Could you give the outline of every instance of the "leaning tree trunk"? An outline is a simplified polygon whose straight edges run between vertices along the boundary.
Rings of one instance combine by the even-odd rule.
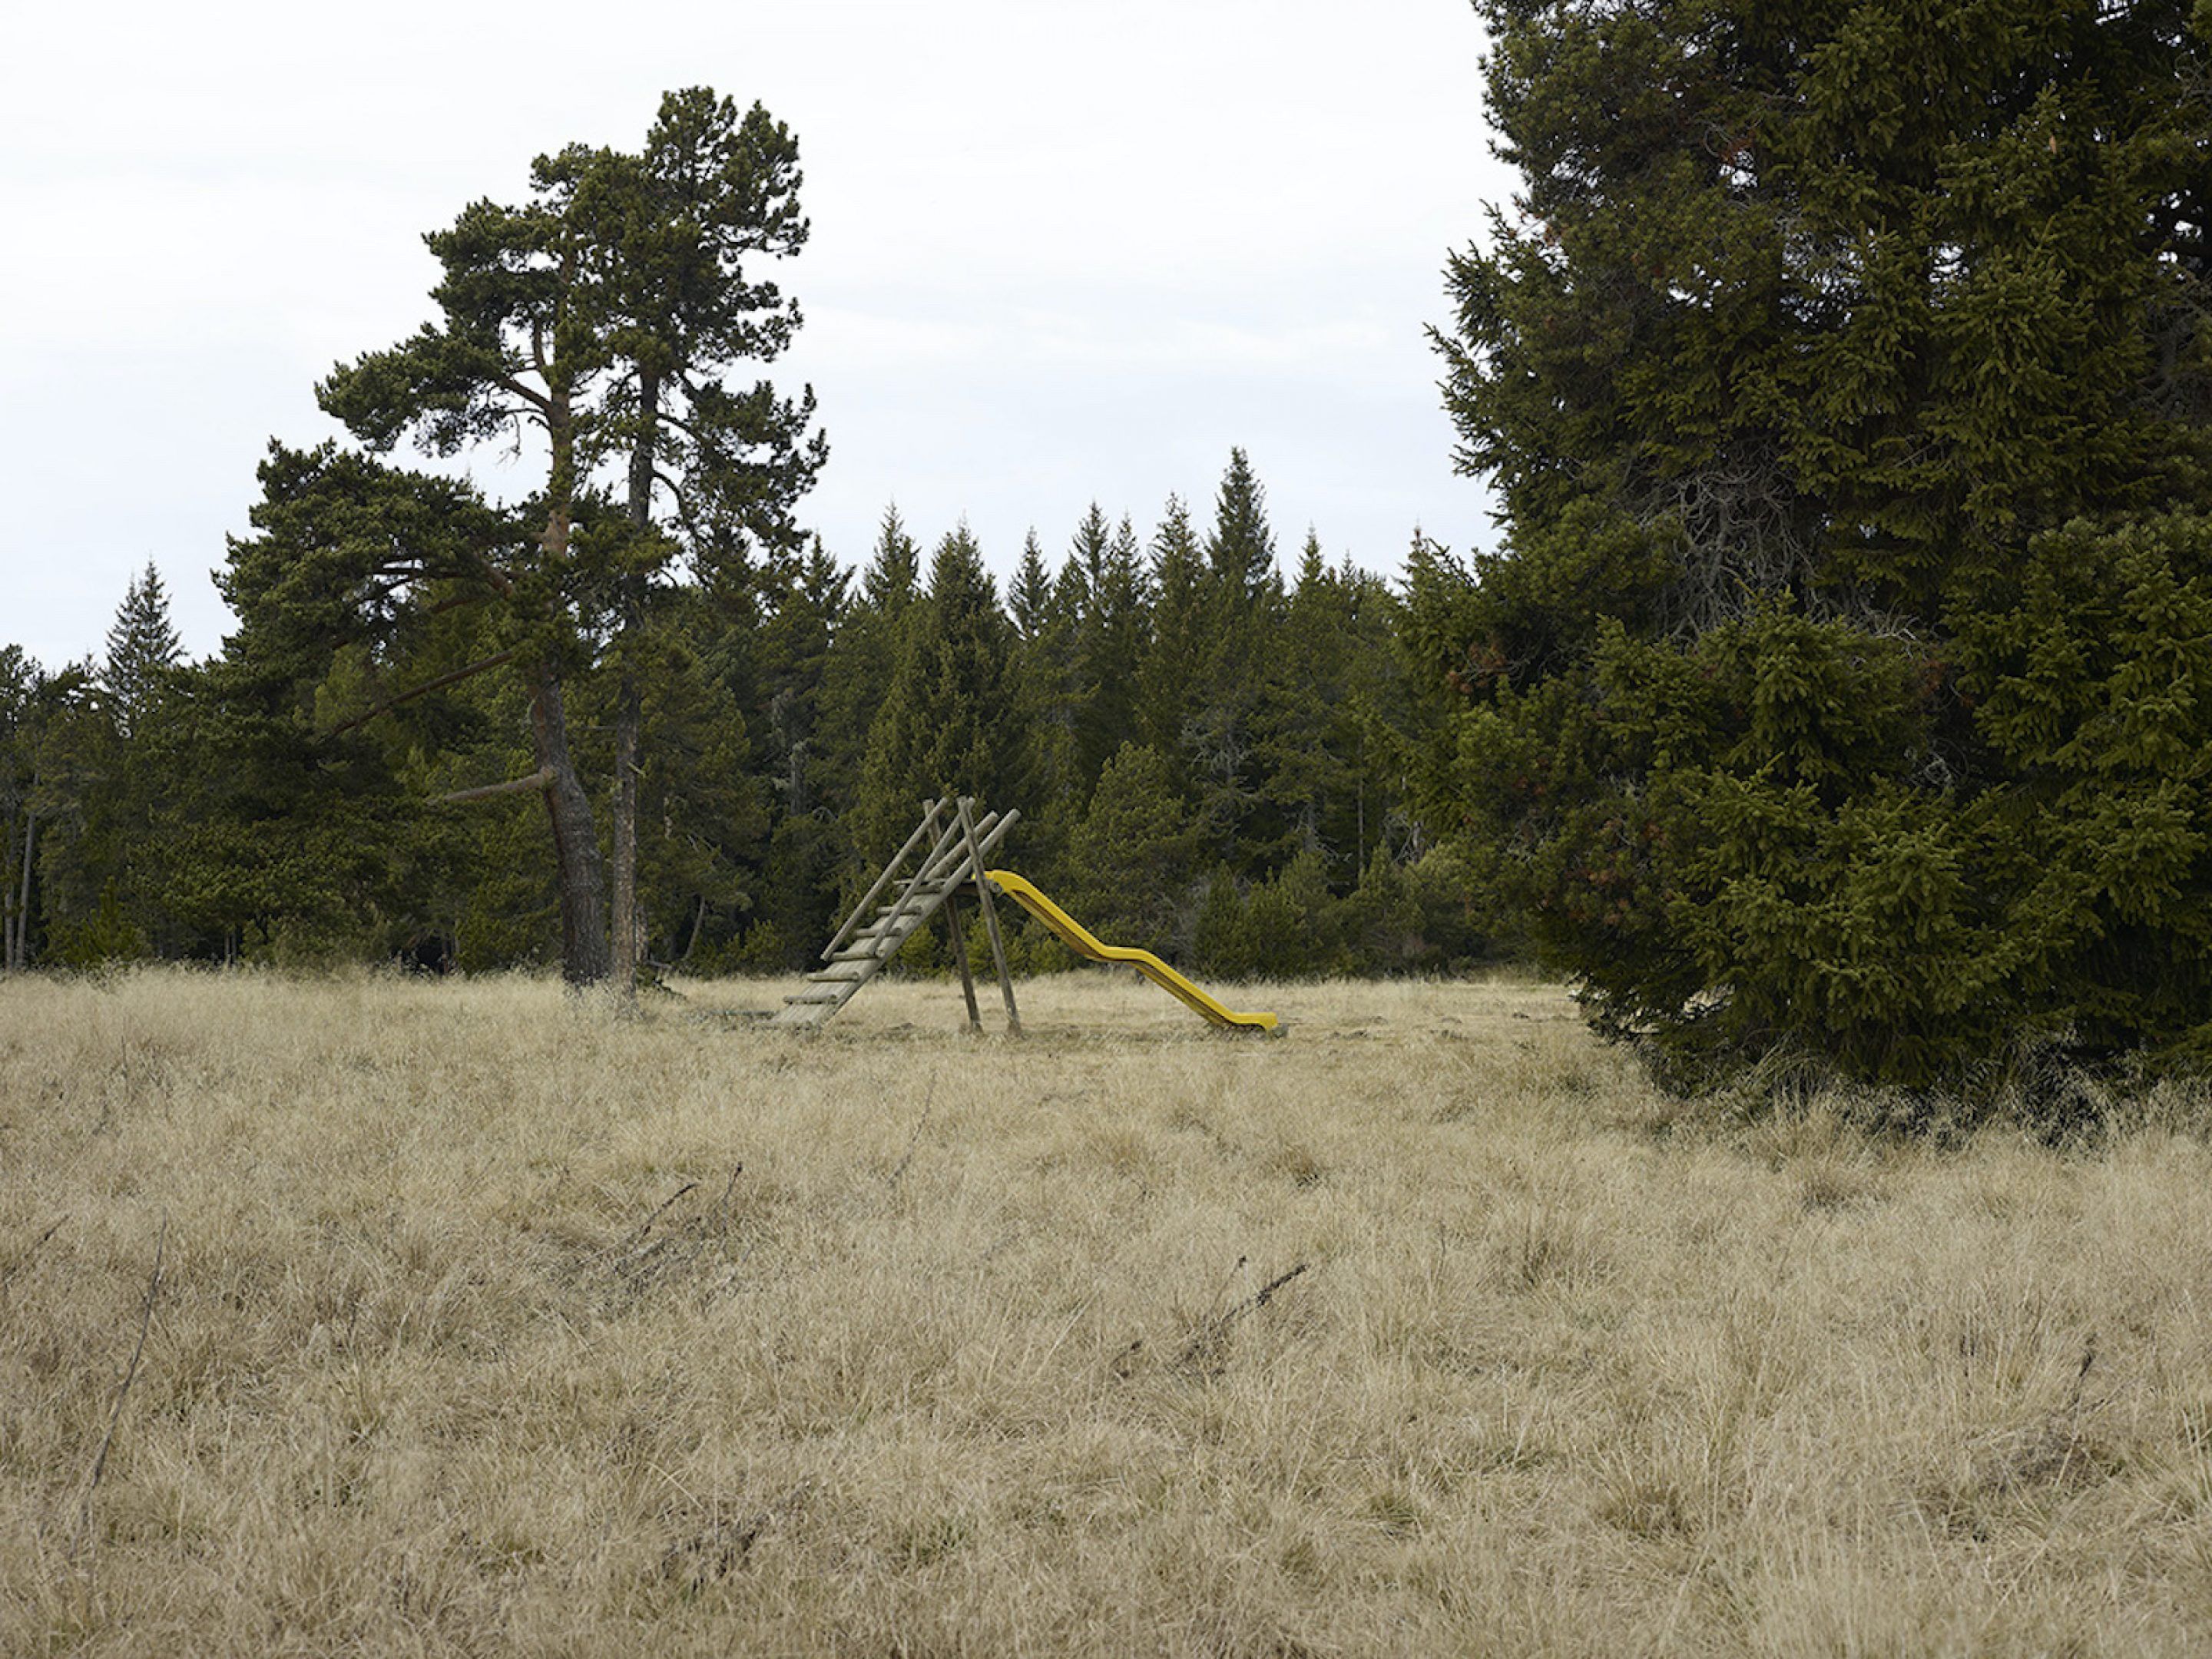
[[[578,777],[568,744],[558,665],[550,659],[542,665],[531,688],[532,724],[537,758],[548,781],[544,792],[555,844],[557,884],[562,921],[563,977],[571,986],[586,986],[606,979],[610,970],[600,855],[588,797]]]

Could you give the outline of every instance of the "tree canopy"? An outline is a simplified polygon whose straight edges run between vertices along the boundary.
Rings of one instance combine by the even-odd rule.
[[[2203,786],[2206,501],[2212,497],[2212,331],[2205,241],[2212,161],[2206,9],[2171,3],[1744,4],[1735,0],[1541,5],[1489,0],[1491,105],[1522,192],[1449,270],[1457,316],[1439,336],[1462,469],[1497,479],[1507,540],[1470,568],[1416,562],[1413,651],[1453,687],[1459,705],[1427,774],[1434,811],[1453,816],[1542,957],[1579,979],[1605,1028],[1638,1038],[1686,1080],[1750,1064],[1803,1064],[1907,1087],[1958,1086],[2026,1045],[2099,1062],[2206,1050],[2212,809]]]

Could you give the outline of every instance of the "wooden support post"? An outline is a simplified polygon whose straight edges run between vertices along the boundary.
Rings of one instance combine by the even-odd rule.
[[[965,945],[964,933],[957,897],[949,891],[944,902],[951,934],[954,957],[957,965],[966,1004],[970,1030],[981,1031],[980,1011]]]
[[[1021,1036],[1021,1026],[1006,952],[984,866],[984,857],[972,817],[970,799],[963,797],[957,799],[957,811],[972,862],[978,902],[992,950],[1012,1035]]]
[[[927,802],[923,821],[883,871],[822,952],[822,960],[828,961],[853,936],[906,859],[932,835],[943,805],[941,801]]]

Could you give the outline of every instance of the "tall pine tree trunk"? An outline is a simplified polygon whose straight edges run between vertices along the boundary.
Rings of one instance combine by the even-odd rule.
[[[16,967],[15,927],[15,923],[16,900],[13,880],[14,820],[12,812],[3,830],[0,830],[0,971],[11,971]]]
[[[562,936],[563,976],[572,986],[582,987],[603,981],[610,971],[600,856],[587,795],[578,777],[568,744],[558,664],[550,658],[541,665],[531,685],[531,714],[536,757],[550,779],[544,794],[555,845]]]
[[[612,866],[613,974],[623,995],[634,995],[641,955],[642,938],[636,891],[636,831],[638,755],[641,722],[641,697],[631,662],[625,655],[622,659],[614,724],[616,777],[612,808]],[[629,462],[627,509],[633,529],[641,536],[649,531],[657,450],[659,371],[651,366],[640,368],[639,429]],[[625,631],[633,631],[641,624],[640,605],[625,619]]]
[[[26,812],[24,830],[21,892],[16,906],[9,965],[16,971],[28,969],[27,928],[31,908],[33,873],[38,815],[34,811]]]
[[[614,723],[616,781],[613,806],[612,936],[613,957],[611,969],[617,989],[625,996],[634,994],[642,951],[642,932],[636,895],[638,750],[641,720],[641,698],[634,676],[626,665],[621,672]]]
[[[550,650],[540,660],[531,683],[531,714],[536,757],[549,780],[544,793],[555,846],[562,935],[563,977],[571,986],[584,987],[605,980],[610,969],[602,864],[588,797],[578,777],[568,743],[558,654]],[[550,513],[542,544],[549,568],[560,571],[568,564],[577,471],[569,380],[564,365],[557,361],[548,369],[547,428],[552,452],[549,479]],[[569,276],[573,255],[564,261],[563,279]]]

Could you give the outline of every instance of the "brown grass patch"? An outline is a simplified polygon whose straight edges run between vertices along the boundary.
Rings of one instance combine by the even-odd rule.
[[[1220,1040],[1141,984],[1086,973],[1024,987],[1025,1042],[963,1033],[956,990],[887,984],[812,1042],[716,1016],[782,988],[718,983],[627,1020],[530,979],[442,983],[148,973],[103,982],[0,984],[0,1653],[2191,1654],[2212,1647],[2211,1154],[2200,1141],[2148,1126],[2066,1156],[1993,1132],[1947,1151],[1873,1138],[1821,1114],[1727,1128],[1652,1095],[1549,988],[1521,983],[1301,987],[1239,994],[1285,1016],[1282,1041]],[[124,1387],[165,1221],[164,1264],[139,1366]]]

